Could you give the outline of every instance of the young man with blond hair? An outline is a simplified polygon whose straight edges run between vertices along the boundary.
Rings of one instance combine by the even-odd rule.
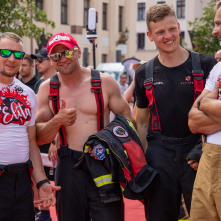
[[[145,202],[146,219],[149,221],[156,221],[160,220],[171,221],[177,221],[179,216],[181,197],[182,193],[189,213],[190,211],[191,198],[193,185],[200,155],[200,151],[194,153],[194,147],[200,138],[200,134],[193,135],[190,131],[188,125],[188,113],[194,101],[194,87],[192,74],[193,66],[192,58],[194,54],[180,46],[180,39],[179,35],[181,32],[180,25],[177,20],[174,9],[166,4],[150,6],[146,12],[147,34],[150,41],[155,43],[159,51],[159,55],[152,60],[152,79],[145,79],[145,64],[139,66],[136,71],[135,82],[136,106],[137,106],[135,119],[137,124],[137,130],[143,145],[146,149],[146,155],[147,163],[159,172],[159,178],[153,191]],[[212,68],[216,64],[216,60],[211,56],[201,54],[196,58],[199,58],[199,63],[204,73],[204,82]],[[145,86],[152,83],[152,94],[153,102],[147,98],[150,88]],[[151,108],[149,112],[148,105],[152,103]],[[148,132],[147,138],[148,142],[148,149],[146,138],[147,130]]]
[[[221,106],[221,96],[220,92],[221,84],[221,63],[219,62],[212,70],[202,93],[195,102],[189,114],[189,124],[190,128],[193,133],[201,133],[205,135],[203,146],[203,153],[199,165],[194,186],[191,206],[190,221],[221,221],[221,177],[220,173],[221,169],[221,116],[220,112]],[[221,1],[219,1],[215,8],[215,19],[214,17],[215,26],[212,34],[218,37],[218,38],[221,43]]]

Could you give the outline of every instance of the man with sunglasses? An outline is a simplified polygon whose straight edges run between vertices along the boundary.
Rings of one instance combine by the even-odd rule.
[[[52,75],[56,73],[56,71],[53,65],[52,61],[50,61],[48,56],[47,55],[47,50],[46,48],[42,48],[39,52],[40,53],[35,54],[31,54],[31,58],[34,59],[35,59],[36,65],[38,72],[44,77],[40,79],[35,83],[34,90],[35,94],[37,94],[39,89],[40,84],[44,81],[51,77]]]
[[[25,54],[23,50],[23,44],[21,38],[17,35],[10,32],[0,34],[0,120],[0,203],[0,220],[13,220],[22,221],[27,220],[34,221],[34,215],[33,196],[31,182],[31,173],[34,180],[37,184],[39,191],[40,200],[37,202],[42,206],[46,206],[55,205],[56,200],[54,195],[54,191],[61,189],[50,184],[44,172],[40,155],[36,140],[35,111],[36,113],[36,97],[33,91],[16,78],[15,76],[19,69]]]
[[[37,81],[34,87],[34,91],[36,95],[37,94],[41,83],[50,78],[54,73],[55,75],[56,71],[53,65],[52,61],[50,61],[47,55],[47,50],[46,48],[42,48],[37,54],[31,54],[31,59],[35,59],[36,65],[38,72],[44,77]],[[44,145],[39,145],[40,152],[43,153],[47,153],[50,158],[49,159],[54,161],[54,158],[56,158],[57,154],[55,154],[57,151],[56,145],[54,140],[52,143],[42,144]],[[35,221],[51,221],[50,212],[49,207],[45,208],[41,208],[40,212],[39,209],[35,204],[35,209],[36,217]],[[55,169],[52,167],[48,167],[44,166],[44,169],[47,177],[50,181],[54,181],[54,173]],[[35,193],[34,196],[36,200],[38,197],[38,192],[36,188],[34,189]],[[51,155],[53,155],[53,158],[51,159]],[[50,155],[49,153],[49,148],[50,150]],[[44,165],[44,160],[43,163]]]
[[[58,163],[56,169],[55,182],[62,187],[60,194],[57,195],[57,204],[58,220],[61,221],[93,221],[124,221],[124,207],[122,197],[119,201],[107,203],[102,203],[100,197],[98,190],[93,180],[87,171],[83,170],[73,170],[72,168],[78,161],[82,154],[84,143],[90,135],[98,131],[97,126],[97,107],[94,93],[91,92],[91,70],[80,66],[79,61],[81,55],[81,51],[76,40],[70,34],[62,33],[56,33],[48,42],[47,51],[58,73],[58,77],[60,82],[59,93],[60,109],[58,114],[54,115],[52,102],[49,98],[50,87],[49,80],[43,82],[39,90],[37,98],[38,107],[36,112],[37,132],[37,140],[39,144],[51,142],[54,138],[61,126],[64,126],[68,145],[60,147],[58,151]],[[109,123],[109,114],[110,110],[115,114],[119,113],[134,123],[135,123],[128,104],[121,94],[119,86],[115,79],[109,75],[101,74],[102,90],[104,101],[104,127]]]

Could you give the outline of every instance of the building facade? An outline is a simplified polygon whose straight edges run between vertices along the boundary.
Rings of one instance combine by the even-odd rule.
[[[88,8],[95,8],[98,13],[97,34],[97,38],[94,42],[98,45],[95,50],[96,66],[100,63],[105,62],[111,62],[122,61],[128,58],[134,57],[141,60],[149,60],[158,54],[158,51],[154,43],[149,41],[146,34],[147,30],[145,19],[145,14],[148,7],[155,4],[161,4],[166,3],[172,5],[176,12],[181,29],[181,45],[190,50],[192,50],[191,36],[188,21],[193,21],[197,17],[201,17],[203,12],[202,8],[208,6],[210,0],[36,0],[36,5],[41,9],[46,11],[48,19],[54,21],[56,26],[55,30],[48,26],[45,26],[41,22],[37,22],[37,26],[44,27],[46,32],[50,32],[54,34],[58,32],[66,32],[72,35],[78,41],[82,55],[80,61],[81,65],[85,66],[93,66],[93,46],[88,40],[86,26],[88,22]],[[40,49],[35,39],[31,39],[24,37],[24,44],[26,53],[35,53]],[[129,35],[127,35],[129,30]]]
[[[45,32],[50,32],[54,34],[58,32],[65,32],[71,34],[77,41],[81,49],[82,55],[80,61],[83,66],[93,66],[93,45],[88,40],[86,26],[88,22],[88,8],[95,8],[98,13],[98,22],[96,27],[98,36],[95,42],[98,46],[95,50],[96,66],[102,62],[112,62],[121,61],[129,57],[134,57],[136,50],[136,36],[135,32],[136,20],[136,13],[135,9],[137,4],[135,0],[36,0],[37,7],[46,11],[48,19],[55,21],[56,28],[46,27],[41,22],[37,22],[37,25],[45,28]],[[40,49],[35,39],[31,39],[24,37],[24,44],[26,53],[34,53]],[[129,31],[129,36],[125,36],[126,30]]]

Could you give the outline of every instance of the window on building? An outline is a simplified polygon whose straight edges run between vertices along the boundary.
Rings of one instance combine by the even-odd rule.
[[[36,0],[35,3],[36,3],[36,7],[40,9],[41,10],[43,10],[43,0]]]
[[[102,63],[106,63],[107,61],[107,54],[102,54]]]
[[[61,24],[67,24],[67,0],[61,0]]]
[[[102,20],[103,24],[103,30],[107,30],[107,3],[103,3],[103,22]]]
[[[167,2],[163,1],[157,1],[157,4],[165,4]]]
[[[177,18],[185,18],[185,0],[177,0]]]
[[[119,32],[122,32],[123,30],[123,8],[121,5],[119,8]]]
[[[84,26],[85,28],[88,23],[88,13],[90,0],[84,0]]]
[[[137,49],[144,49],[145,45],[145,33],[138,33],[137,36]]]
[[[145,20],[145,3],[138,3],[138,20]]]

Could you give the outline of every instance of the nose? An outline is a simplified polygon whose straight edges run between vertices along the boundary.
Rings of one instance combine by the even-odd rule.
[[[218,30],[215,26],[212,32],[212,35],[216,36],[218,34]]]
[[[9,56],[8,60],[11,61],[15,61],[16,60],[13,53]]]
[[[166,38],[170,38],[172,36],[170,32],[169,31],[165,31],[165,33],[164,37]]]

